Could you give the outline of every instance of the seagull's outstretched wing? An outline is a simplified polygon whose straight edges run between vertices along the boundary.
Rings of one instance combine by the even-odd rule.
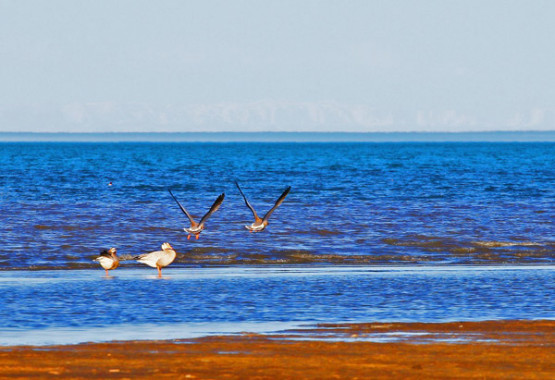
[[[268,219],[275,209],[283,202],[285,198],[288,194],[291,189],[291,186],[289,186],[281,195],[277,200],[274,205],[265,215],[263,219],[264,220],[268,220]]]
[[[251,211],[252,212],[256,222],[258,223],[262,221],[263,220],[259,218],[256,212],[252,206],[249,202],[244,194],[241,189],[237,181],[235,181],[235,183],[242,196],[244,199],[246,205]]]
[[[202,218],[199,223],[199,226],[202,226],[207,219],[216,211],[218,210],[218,209],[221,205],[222,204],[225,197],[225,193],[223,193],[219,195],[219,196],[213,204],[210,209]]]
[[[181,204],[173,194],[169,188],[168,190],[169,192],[172,197],[176,202],[182,211],[188,218],[191,224],[191,226],[196,226],[197,224],[192,217],[187,211]]]

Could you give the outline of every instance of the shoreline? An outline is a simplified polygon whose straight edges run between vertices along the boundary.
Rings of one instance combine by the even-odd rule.
[[[478,270],[555,270],[555,261],[521,262],[512,262],[508,261],[498,262],[459,263],[447,262],[415,262],[411,261],[387,262],[327,262],[323,261],[305,262],[286,262],[274,260],[261,262],[240,261],[236,262],[216,262],[212,261],[200,262],[174,262],[167,270],[238,268],[313,268],[317,269],[344,268],[362,269],[367,268],[383,271],[419,271],[430,270],[445,271]],[[21,272],[91,271],[101,272],[102,268],[98,264],[80,263],[72,266],[40,266],[18,267],[0,267],[0,273]],[[114,274],[126,270],[145,269],[145,266],[128,259],[120,261],[121,265]]]
[[[55,346],[12,346],[0,347],[0,377],[21,378],[38,377],[85,378],[89,377],[116,378],[149,378],[155,377],[203,379],[207,378],[256,379],[285,378],[325,379],[330,378],[507,378],[512,377],[546,379],[555,377],[555,320],[500,320],[476,322],[319,324],[314,328],[290,330],[280,335],[245,333],[234,335],[159,341],[128,341]],[[395,338],[389,341],[371,341],[385,337]]]

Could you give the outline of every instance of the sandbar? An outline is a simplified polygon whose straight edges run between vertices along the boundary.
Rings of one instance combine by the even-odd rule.
[[[0,347],[0,378],[69,378],[76,379],[95,378],[146,379],[153,378],[186,379],[436,379],[464,378],[475,379],[555,379],[555,320],[538,320],[534,321],[502,321],[427,323],[383,323],[323,324],[301,330],[292,330],[278,336],[247,333],[182,340],[156,341],[132,341],[54,346],[20,346]]]

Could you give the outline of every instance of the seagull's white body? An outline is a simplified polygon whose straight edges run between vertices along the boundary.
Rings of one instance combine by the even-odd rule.
[[[161,245],[162,251],[156,251],[140,255],[134,258],[139,262],[158,269],[159,278],[161,276],[161,268],[165,267],[169,265],[174,261],[176,257],[176,253],[168,242]]]
[[[204,229],[204,225],[200,226],[201,225],[193,227],[187,228],[183,228],[184,231],[191,235],[199,235],[202,230]]]
[[[268,224],[267,220],[266,223],[262,222],[263,223],[259,223],[255,222],[249,225],[245,225],[245,228],[251,232],[259,232],[265,229]]]
[[[98,261],[103,268],[105,269],[106,275],[108,275],[108,271],[111,270],[116,269],[119,265],[119,259],[117,256],[116,252],[116,248],[113,248],[113,247],[108,250],[102,252],[100,256],[94,259],[94,261]]]

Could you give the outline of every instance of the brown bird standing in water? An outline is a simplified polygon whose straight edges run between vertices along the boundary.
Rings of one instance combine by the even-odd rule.
[[[113,247],[108,250],[103,250],[99,257],[95,258],[94,261],[98,261],[105,270],[107,277],[109,274],[109,270],[116,269],[119,265],[119,259],[116,253],[116,248]]]

